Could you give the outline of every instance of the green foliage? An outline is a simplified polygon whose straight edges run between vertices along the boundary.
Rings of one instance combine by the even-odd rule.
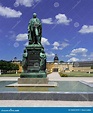
[[[76,71],[68,73],[65,72],[66,75],[67,73],[68,77],[93,77],[93,73],[92,72],[88,73],[84,72],[74,72]]]
[[[61,60],[60,63],[64,63],[65,62]]]
[[[12,74],[8,73],[10,74],[1,74],[0,77],[19,77],[20,75],[20,73],[16,74]]]
[[[14,70],[18,70],[19,68],[20,67],[16,64],[12,63],[8,61],[1,60],[0,63],[0,69],[5,71]]]
[[[93,69],[93,65],[92,64],[91,69]]]
[[[68,75],[61,72],[58,74],[62,77],[68,77]]]
[[[19,66],[17,64],[11,63],[11,67],[12,65],[11,70],[19,70]]]

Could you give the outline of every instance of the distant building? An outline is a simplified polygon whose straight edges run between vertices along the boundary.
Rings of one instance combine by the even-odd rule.
[[[65,62],[59,62],[59,60],[57,54],[56,54],[54,58],[54,62],[47,62],[47,66],[45,67],[47,67],[47,71],[50,72],[70,72],[74,71],[83,72],[90,72],[88,73],[93,72],[93,69],[91,69],[91,66],[93,66],[93,61],[89,61],[77,62],[69,62],[71,63]]]
[[[88,67],[93,66],[93,61],[83,61],[81,62],[75,62],[73,63],[73,67]]]
[[[61,62],[63,63],[59,62],[59,58],[58,58],[57,54],[55,54],[54,61],[55,62],[47,62],[47,66],[46,64],[47,70],[49,72],[69,72],[73,70],[73,63],[69,63]]]
[[[90,72],[88,73],[93,72],[93,69],[91,68],[93,65],[93,61],[83,61],[81,62],[74,62],[73,65],[73,71],[88,72]]]
[[[58,58],[57,54],[55,54],[54,61],[54,63],[58,63],[59,62],[59,58]]]
[[[46,65],[46,70],[49,72],[70,72],[74,71],[77,72],[75,71],[80,72],[89,72],[87,73],[93,72],[93,69],[91,69],[91,66],[93,66],[93,61],[89,61],[77,62],[72,62],[74,63],[70,62],[71,63],[65,62],[59,62],[59,59],[56,53],[55,56],[53,60],[55,61],[51,62],[47,62]],[[15,60],[11,62],[16,63],[19,65],[19,70],[17,71],[21,73],[22,71],[22,61],[17,61],[19,60],[15,61]]]

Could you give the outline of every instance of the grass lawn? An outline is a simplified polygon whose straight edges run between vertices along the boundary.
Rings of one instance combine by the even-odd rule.
[[[20,74],[1,74],[0,77],[20,77]]]
[[[91,74],[83,72],[74,72],[66,73],[66,72],[63,74],[67,74],[68,77],[93,77],[93,73]],[[20,73],[16,74],[4,74],[0,75],[0,77],[20,77]]]
[[[89,74],[90,73],[80,72],[74,72],[66,73],[66,72],[64,73],[68,75],[68,77],[93,77],[93,73]]]

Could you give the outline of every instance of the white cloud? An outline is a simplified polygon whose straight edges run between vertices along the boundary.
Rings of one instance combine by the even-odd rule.
[[[16,37],[16,41],[24,41],[28,39],[28,37],[27,33],[23,33],[25,34],[18,34]]]
[[[91,53],[89,54],[91,55],[87,55],[88,58],[86,59],[91,60],[93,61],[93,52]]]
[[[91,53],[89,55],[89,53],[84,56],[83,55],[83,59],[80,60],[85,61],[93,61],[93,52]]]
[[[69,25],[69,23],[73,20],[71,19],[67,19],[66,15],[64,14],[59,14],[55,16],[56,20],[57,20],[57,24],[62,24]]]
[[[59,42],[55,42],[54,41],[53,46],[59,47],[57,46],[60,46]]]
[[[59,14],[55,16],[55,20],[54,22],[52,18],[42,19],[42,21],[41,19],[42,23],[49,24],[60,24],[69,25],[69,24],[72,20],[73,19],[68,19],[65,14]]]
[[[70,45],[68,44],[70,43],[65,42],[62,42],[62,44],[60,44],[59,50],[61,50]]]
[[[83,54],[87,52],[88,50],[85,48],[76,48],[78,49],[74,49],[70,52],[73,54]]]
[[[63,41],[61,45],[62,47],[63,48],[64,48],[70,45],[68,44],[70,43],[64,42]]]
[[[85,34],[88,33],[93,33],[93,25],[88,25],[90,26],[86,25],[83,25],[81,29],[80,28],[79,33]]]
[[[50,58],[52,57],[52,58],[56,55],[52,52],[48,53],[46,53],[46,55],[49,59]]]
[[[49,18],[45,19],[41,19],[42,23],[49,24],[53,24],[52,18]]]
[[[60,49],[56,46],[55,45],[52,49],[56,50]]]
[[[66,55],[66,57],[70,57],[80,55],[78,56],[86,57],[86,53],[89,51],[85,48],[76,48],[78,49],[73,49],[69,55]]]
[[[19,11],[17,11],[13,9],[6,7],[4,7],[0,5],[0,15],[8,18],[14,18],[19,17],[23,14]]]
[[[51,49],[57,50],[61,50],[68,46],[69,44],[70,43],[64,42],[63,41],[61,45],[59,42],[54,42],[53,45],[54,47]]]
[[[26,7],[30,7],[34,5],[36,3],[40,2],[42,0],[16,0],[16,3],[15,1],[14,6],[16,6],[16,7],[20,5],[24,5]]]
[[[71,57],[71,55],[67,55],[69,54],[65,55],[65,57]]]
[[[43,37],[42,36],[41,41],[42,45],[50,45],[49,41],[47,40],[49,39],[47,39]]]
[[[72,50],[70,54],[65,56],[68,57],[72,57],[67,61],[71,62],[72,61],[76,61],[74,60],[79,61],[93,61],[93,52],[89,54],[89,53],[86,52],[89,51],[85,48],[81,49],[81,52],[80,49],[81,48]]]
[[[79,59],[74,57],[71,58],[67,61],[70,62],[74,62],[79,61]]]
[[[59,48],[58,47],[60,46],[59,42],[55,42],[51,45],[55,46],[51,49],[58,50]]]

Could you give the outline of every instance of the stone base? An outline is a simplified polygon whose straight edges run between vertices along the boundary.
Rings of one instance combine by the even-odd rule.
[[[43,86],[44,87],[44,91],[45,91],[45,88],[48,88],[48,87],[56,87],[57,86],[57,82],[48,82],[48,84],[18,84],[18,83],[13,83],[13,84],[10,84],[5,87],[21,87],[21,89],[19,91],[32,91],[35,90],[38,91],[38,90],[41,90]],[[38,89],[36,90],[36,87],[39,87],[40,89]],[[31,89],[32,87],[33,89]],[[47,90],[48,91],[48,89]],[[34,87],[34,88],[33,87]],[[23,88],[23,89],[22,88]]]
[[[48,78],[18,78],[18,84],[48,84]]]
[[[36,73],[36,72],[31,73],[27,73],[23,72],[22,74],[21,72],[20,78],[46,78],[47,76],[46,72],[40,72]]]

